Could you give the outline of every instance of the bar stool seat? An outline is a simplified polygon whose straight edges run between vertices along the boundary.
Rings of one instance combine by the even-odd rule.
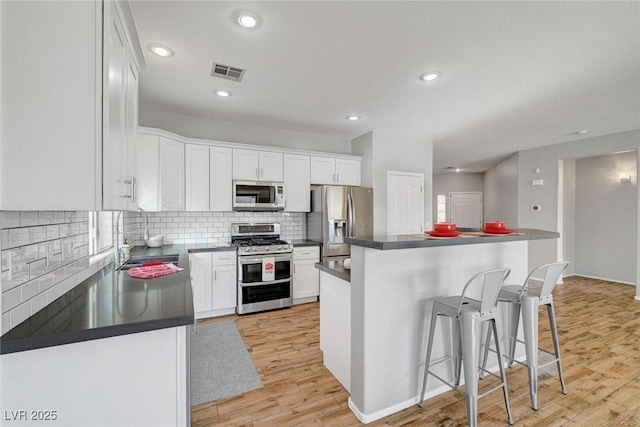
[[[514,362],[526,366],[529,378],[529,390],[533,409],[538,410],[538,370],[556,362],[562,393],[566,395],[567,391],[563,375],[554,306],[552,292],[563,271],[567,268],[570,262],[558,262],[543,265],[536,268],[529,274],[523,285],[513,285],[503,286],[499,295],[499,301],[508,304],[508,316],[507,335],[508,341],[506,358],[510,368]],[[539,323],[538,310],[539,306],[546,306],[550,325],[550,330],[554,347],[554,353],[539,348],[538,337],[538,327]],[[526,362],[522,363],[514,359],[516,343],[525,343]],[[553,359],[543,364],[539,364],[538,350],[554,357]],[[520,314],[522,314],[524,341],[518,340],[517,336]],[[486,363],[487,356],[492,335],[488,334],[483,361],[483,368]],[[530,283],[531,279],[540,275],[542,273],[542,281],[540,286],[532,287]]]
[[[497,269],[478,273],[469,280],[463,289],[462,295],[439,298],[434,301],[433,305],[422,390],[418,406],[423,407],[428,375],[430,374],[465,396],[467,401],[467,414],[470,426],[477,426],[477,402],[479,398],[502,387],[509,425],[513,423],[509,402],[505,371],[500,349],[498,353],[500,376],[485,370],[479,366],[482,323],[488,322],[496,340],[499,344],[498,324],[496,323],[498,294],[505,279],[510,273],[510,269]],[[430,363],[437,320],[439,316],[445,316],[452,319],[452,331],[453,355],[432,365]],[[501,380],[500,384],[481,395],[478,395],[478,381],[480,369]],[[451,383],[433,372],[430,367],[449,360],[453,361],[454,382]],[[471,284],[481,284],[481,301],[464,296]],[[465,392],[460,389],[460,374],[463,360],[464,366]]]

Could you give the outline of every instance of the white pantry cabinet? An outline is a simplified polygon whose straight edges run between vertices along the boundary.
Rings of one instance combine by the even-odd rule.
[[[234,313],[236,308],[236,292],[237,286],[236,251],[214,251],[212,252],[197,252],[189,254],[192,287],[194,295],[194,307],[196,318],[214,317]]]
[[[319,246],[306,246],[304,247],[294,247],[293,254],[293,303],[298,304],[316,301],[319,294],[319,270],[315,267],[315,263],[319,262],[320,258]]]
[[[310,212],[310,156],[306,155],[288,154],[284,154],[284,174],[285,196],[285,212]]]
[[[131,144],[137,125],[137,72],[145,66],[135,28],[126,24],[133,22],[128,2],[92,1],[87,2],[0,2],[0,25],[3,39],[12,42],[3,44],[0,60],[3,64],[2,98],[11,102],[2,102],[2,130],[3,150],[0,168],[1,197],[0,210],[90,210],[135,208],[133,157]]]
[[[185,206],[187,211],[232,211],[232,148],[191,144],[185,144],[185,169],[186,201]]]
[[[233,179],[282,182],[283,180],[283,153],[277,152],[252,150],[246,149],[237,149],[233,148]]]
[[[361,182],[361,162],[358,160],[315,156],[311,156],[310,174],[311,184],[343,185],[352,186],[360,186]]]

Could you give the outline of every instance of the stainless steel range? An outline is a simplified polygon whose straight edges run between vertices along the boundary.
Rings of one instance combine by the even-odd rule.
[[[292,257],[293,245],[280,239],[280,223],[242,223],[232,224],[231,237],[231,244],[237,247],[238,259],[238,297],[237,314],[243,314],[292,306]]]

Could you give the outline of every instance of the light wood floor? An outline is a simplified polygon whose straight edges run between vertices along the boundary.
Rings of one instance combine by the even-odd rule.
[[[640,302],[633,299],[636,287],[597,280],[573,277],[555,289],[554,295],[565,377],[569,394],[562,395],[557,377],[543,374],[539,382],[539,411],[533,411],[530,406],[526,370],[520,365],[506,371],[515,426],[640,426]],[[324,367],[319,346],[319,304],[313,303],[273,312],[209,319],[204,322],[234,319],[263,382],[264,388],[233,397],[192,407],[192,426],[233,425],[240,426],[291,426],[295,425],[354,426],[361,424],[347,407],[348,393]],[[417,426],[455,426],[467,424],[465,399],[454,390],[425,401],[424,409],[414,406],[368,425]],[[497,391],[479,400],[479,424],[486,426],[503,425],[508,426],[501,393]],[[548,332],[541,327],[540,335],[545,348],[552,348]],[[541,311],[541,325],[548,324],[545,311]]]

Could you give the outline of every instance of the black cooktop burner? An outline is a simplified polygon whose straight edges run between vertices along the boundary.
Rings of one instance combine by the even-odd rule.
[[[274,238],[273,239],[267,238],[249,238],[245,239],[237,239],[233,241],[233,245],[241,247],[252,246],[258,246],[279,245],[285,245],[289,243],[286,241]]]

